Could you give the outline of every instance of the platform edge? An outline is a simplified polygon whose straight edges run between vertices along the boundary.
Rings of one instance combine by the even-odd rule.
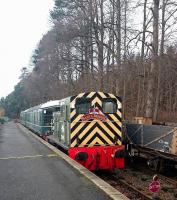
[[[72,166],[74,168],[80,172],[80,174],[81,174],[86,177],[93,183],[101,190],[108,195],[111,199],[116,200],[131,200],[117,190],[100,178],[91,172],[75,161],[73,160],[65,154],[58,149],[47,142],[38,136],[34,133],[18,123],[17,125],[21,131],[27,134],[30,134],[42,143],[59,156]]]

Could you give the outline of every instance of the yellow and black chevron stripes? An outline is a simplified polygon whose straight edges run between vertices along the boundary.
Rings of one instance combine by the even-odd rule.
[[[97,144],[96,145],[102,145],[102,144],[106,145],[110,145],[115,144],[115,138],[117,138],[117,144],[121,144],[121,134],[120,132],[116,133],[113,127],[112,127],[106,122],[97,122],[91,121],[93,122],[79,122],[81,127],[77,128],[72,132],[71,137],[71,147],[75,147],[77,143],[78,137],[79,139],[79,146],[87,146],[94,145],[96,144],[93,144],[93,140],[97,137],[102,142]]]
[[[78,98],[86,97],[89,98],[87,97],[88,95],[87,96],[88,93],[80,93],[80,94],[76,96],[72,96],[71,98],[70,107],[73,108],[75,107],[77,97]],[[91,93],[89,93],[89,94],[90,94]],[[94,95],[94,94],[93,93],[93,95]]]
[[[102,100],[101,100],[97,97],[95,97],[91,102],[92,106],[97,105],[99,105],[99,107],[102,107]]]
[[[77,96],[75,96],[71,97],[71,101],[70,105],[71,109],[70,119],[71,123],[70,127],[71,135],[70,137],[71,141],[71,147],[80,146],[85,146],[106,145],[112,145],[116,143],[116,144],[121,145],[122,136],[121,127],[122,129],[121,117],[122,119],[121,110],[121,102],[120,98],[116,97],[115,95],[101,92],[91,92],[89,93],[82,93]],[[113,114],[104,114],[108,120],[104,121],[94,120],[86,121],[82,121],[81,118],[84,114],[77,114],[76,111],[75,106],[76,100],[79,98],[89,98],[93,107],[97,107],[102,113],[102,106],[103,100],[108,98],[115,99],[116,99],[117,103],[117,112]]]

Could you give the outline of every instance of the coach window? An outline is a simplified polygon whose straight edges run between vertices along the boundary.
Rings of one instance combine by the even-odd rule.
[[[91,103],[90,99],[86,98],[80,98],[76,100],[76,113],[80,114],[84,114],[88,113],[88,112],[91,107]]]
[[[117,111],[117,103],[116,99],[104,99],[103,102],[103,113],[107,113],[111,114],[112,113],[116,113]]]
[[[59,112],[60,111],[60,107],[55,107],[54,110],[54,112]]]

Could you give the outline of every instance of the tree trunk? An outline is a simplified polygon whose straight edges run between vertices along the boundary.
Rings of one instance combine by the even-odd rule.
[[[116,3],[116,12],[117,10],[116,17],[116,31],[117,35],[116,36],[116,60],[117,68],[115,69],[115,73],[113,75],[114,83],[113,90],[114,90],[113,92],[117,95],[119,95],[120,85],[120,80],[118,80],[118,73],[121,73],[122,75],[121,66],[121,9],[120,0],[117,0]],[[120,76],[121,78],[121,75]]]
[[[154,94],[153,90],[154,84],[154,73],[156,68],[157,70],[158,64],[157,60],[158,54],[158,40],[159,30],[158,26],[159,18],[159,0],[154,0],[154,7],[152,12],[153,14],[153,34],[152,49],[152,53],[151,64],[149,76],[147,92],[147,97],[146,110],[146,114],[145,112],[146,117],[148,117],[152,118],[153,116],[153,100]]]
[[[160,52],[160,62],[158,66],[158,81],[157,88],[156,97],[154,109],[153,120],[156,121],[157,121],[157,118],[159,107],[160,89],[161,77],[161,69],[163,65],[163,59],[164,49],[165,33],[165,26],[166,24],[165,19],[166,3],[167,3],[166,0],[163,0],[162,5],[162,26],[161,35]]]
[[[144,11],[143,26],[143,34],[142,39],[141,54],[141,58],[144,59],[145,44],[146,29],[146,12],[147,0],[144,0]]]

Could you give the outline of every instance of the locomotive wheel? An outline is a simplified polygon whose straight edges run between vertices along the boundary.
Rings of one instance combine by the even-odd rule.
[[[159,167],[158,172],[163,173],[165,173],[165,163],[164,159],[159,159]]]
[[[148,165],[151,170],[159,172],[157,171],[159,171],[159,167],[160,159],[159,157],[155,157],[150,159],[147,161],[147,163]]]

